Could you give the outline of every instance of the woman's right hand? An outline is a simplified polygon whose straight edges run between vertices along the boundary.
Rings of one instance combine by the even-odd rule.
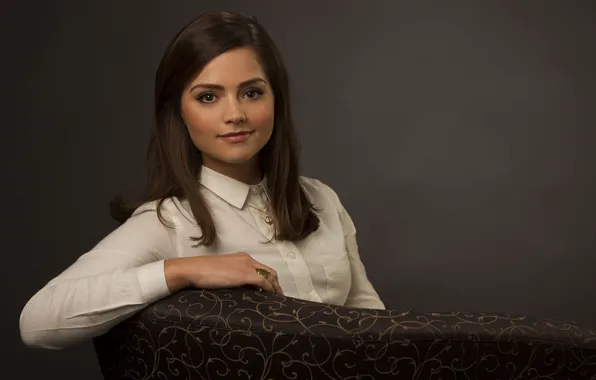
[[[211,289],[236,287],[246,285],[252,285],[263,290],[284,295],[278,281],[277,272],[271,268],[255,260],[246,252],[237,253],[169,259],[165,261],[165,269],[166,281],[172,294],[187,287]],[[270,274],[267,278],[257,273],[258,268],[267,270]]]

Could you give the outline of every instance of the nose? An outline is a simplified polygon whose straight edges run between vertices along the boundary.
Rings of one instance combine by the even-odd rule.
[[[241,123],[246,122],[247,119],[246,114],[242,108],[240,103],[235,98],[229,101],[225,111],[225,120],[226,124],[237,124]]]

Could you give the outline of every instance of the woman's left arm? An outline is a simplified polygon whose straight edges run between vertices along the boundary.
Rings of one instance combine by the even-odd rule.
[[[386,308],[373,286],[368,278],[365,268],[360,258],[356,236],[356,229],[352,220],[348,213],[342,206],[339,213],[344,233],[347,253],[351,264],[351,274],[352,278],[350,291],[347,299],[344,305],[350,307],[365,308],[382,309]]]
[[[369,280],[364,266],[360,258],[356,235],[356,228],[350,216],[342,204],[336,192],[328,186],[326,186],[331,193],[333,199],[339,215],[345,240],[345,244],[351,267],[351,286],[348,297],[344,305],[350,307],[380,309],[386,309],[378,294]]]

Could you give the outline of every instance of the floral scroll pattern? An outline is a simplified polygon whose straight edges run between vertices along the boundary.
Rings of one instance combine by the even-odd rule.
[[[222,290],[188,290],[159,301],[93,341],[105,379],[189,379],[355,379],[442,379],[545,379],[596,380],[596,331],[579,327],[575,323],[514,315],[455,312],[445,313],[417,313],[386,310],[358,309],[316,303],[245,289]]]

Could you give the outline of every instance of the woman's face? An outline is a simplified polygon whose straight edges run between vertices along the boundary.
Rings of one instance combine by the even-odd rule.
[[[254,167],[258,153],[271,137],[274,124],[274,96],[271,87],[254,51],[248,48],[239,48],[221,54],[208,63],[183,91],[181,102],[181,113],[193,143],[202,153],[204,165],[218,171],[225,173],[233,166],[243,166]]]

